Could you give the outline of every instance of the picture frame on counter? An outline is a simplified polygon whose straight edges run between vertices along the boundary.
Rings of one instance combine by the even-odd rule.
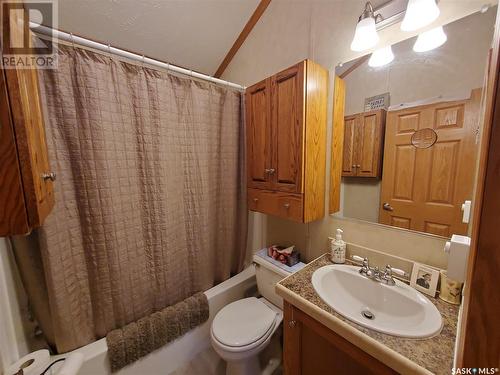
[[[435,297],[436,295],[439,278],[439,271],[435,269],[428,267],[418,263],[414,263],[411,276],[410,282],[410,286],[421,292],[430,296]]]

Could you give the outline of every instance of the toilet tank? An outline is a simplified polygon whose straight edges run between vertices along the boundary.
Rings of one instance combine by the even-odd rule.
[[[283,307],[283,299],[275,293],[275,287],[277,283],[286,277],[291,275],[292,273],[286,271],[279,266],[272,263],[273,259],[266,256],[259,256],[257,253],[253,258],[256,268],[256,277],[259,293],[267,300],[282,309]],[[302,268],[295,265],[294,269]],[[258,253],[266,253],[262,251]]]

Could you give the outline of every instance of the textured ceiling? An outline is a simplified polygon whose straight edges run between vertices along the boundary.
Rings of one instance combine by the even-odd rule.
[[[59,0],[59,29],[121,48],[208,74],[214,73],[257,6],[260,0]]]

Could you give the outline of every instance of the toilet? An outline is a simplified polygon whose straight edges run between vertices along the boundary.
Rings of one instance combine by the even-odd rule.
[[[275,292],[276,283],[304,266],[303,262],[290,268],[266,256],[266,248],[255,255],[253,259],[256,269],[256,277],[258,289],[262,297],[258,298],[254,297],[246,298],[233,302],[223,308],[216,314],[211,327],[211,342],[214,349],[227,363],[226,375],[256,375],[261,373],[258,355],[267,346],[283,319],[283,300]]]

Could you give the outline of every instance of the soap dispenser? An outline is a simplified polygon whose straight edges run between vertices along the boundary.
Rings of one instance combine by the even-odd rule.
[[[339,229],[336,230],[336,234],[335,239],[331,238],[330,237],[331,245],[331,259],[333,263],[341,264],[345,263],[346,243],[342,240],[342,236],[343,230],[339,228]]]

